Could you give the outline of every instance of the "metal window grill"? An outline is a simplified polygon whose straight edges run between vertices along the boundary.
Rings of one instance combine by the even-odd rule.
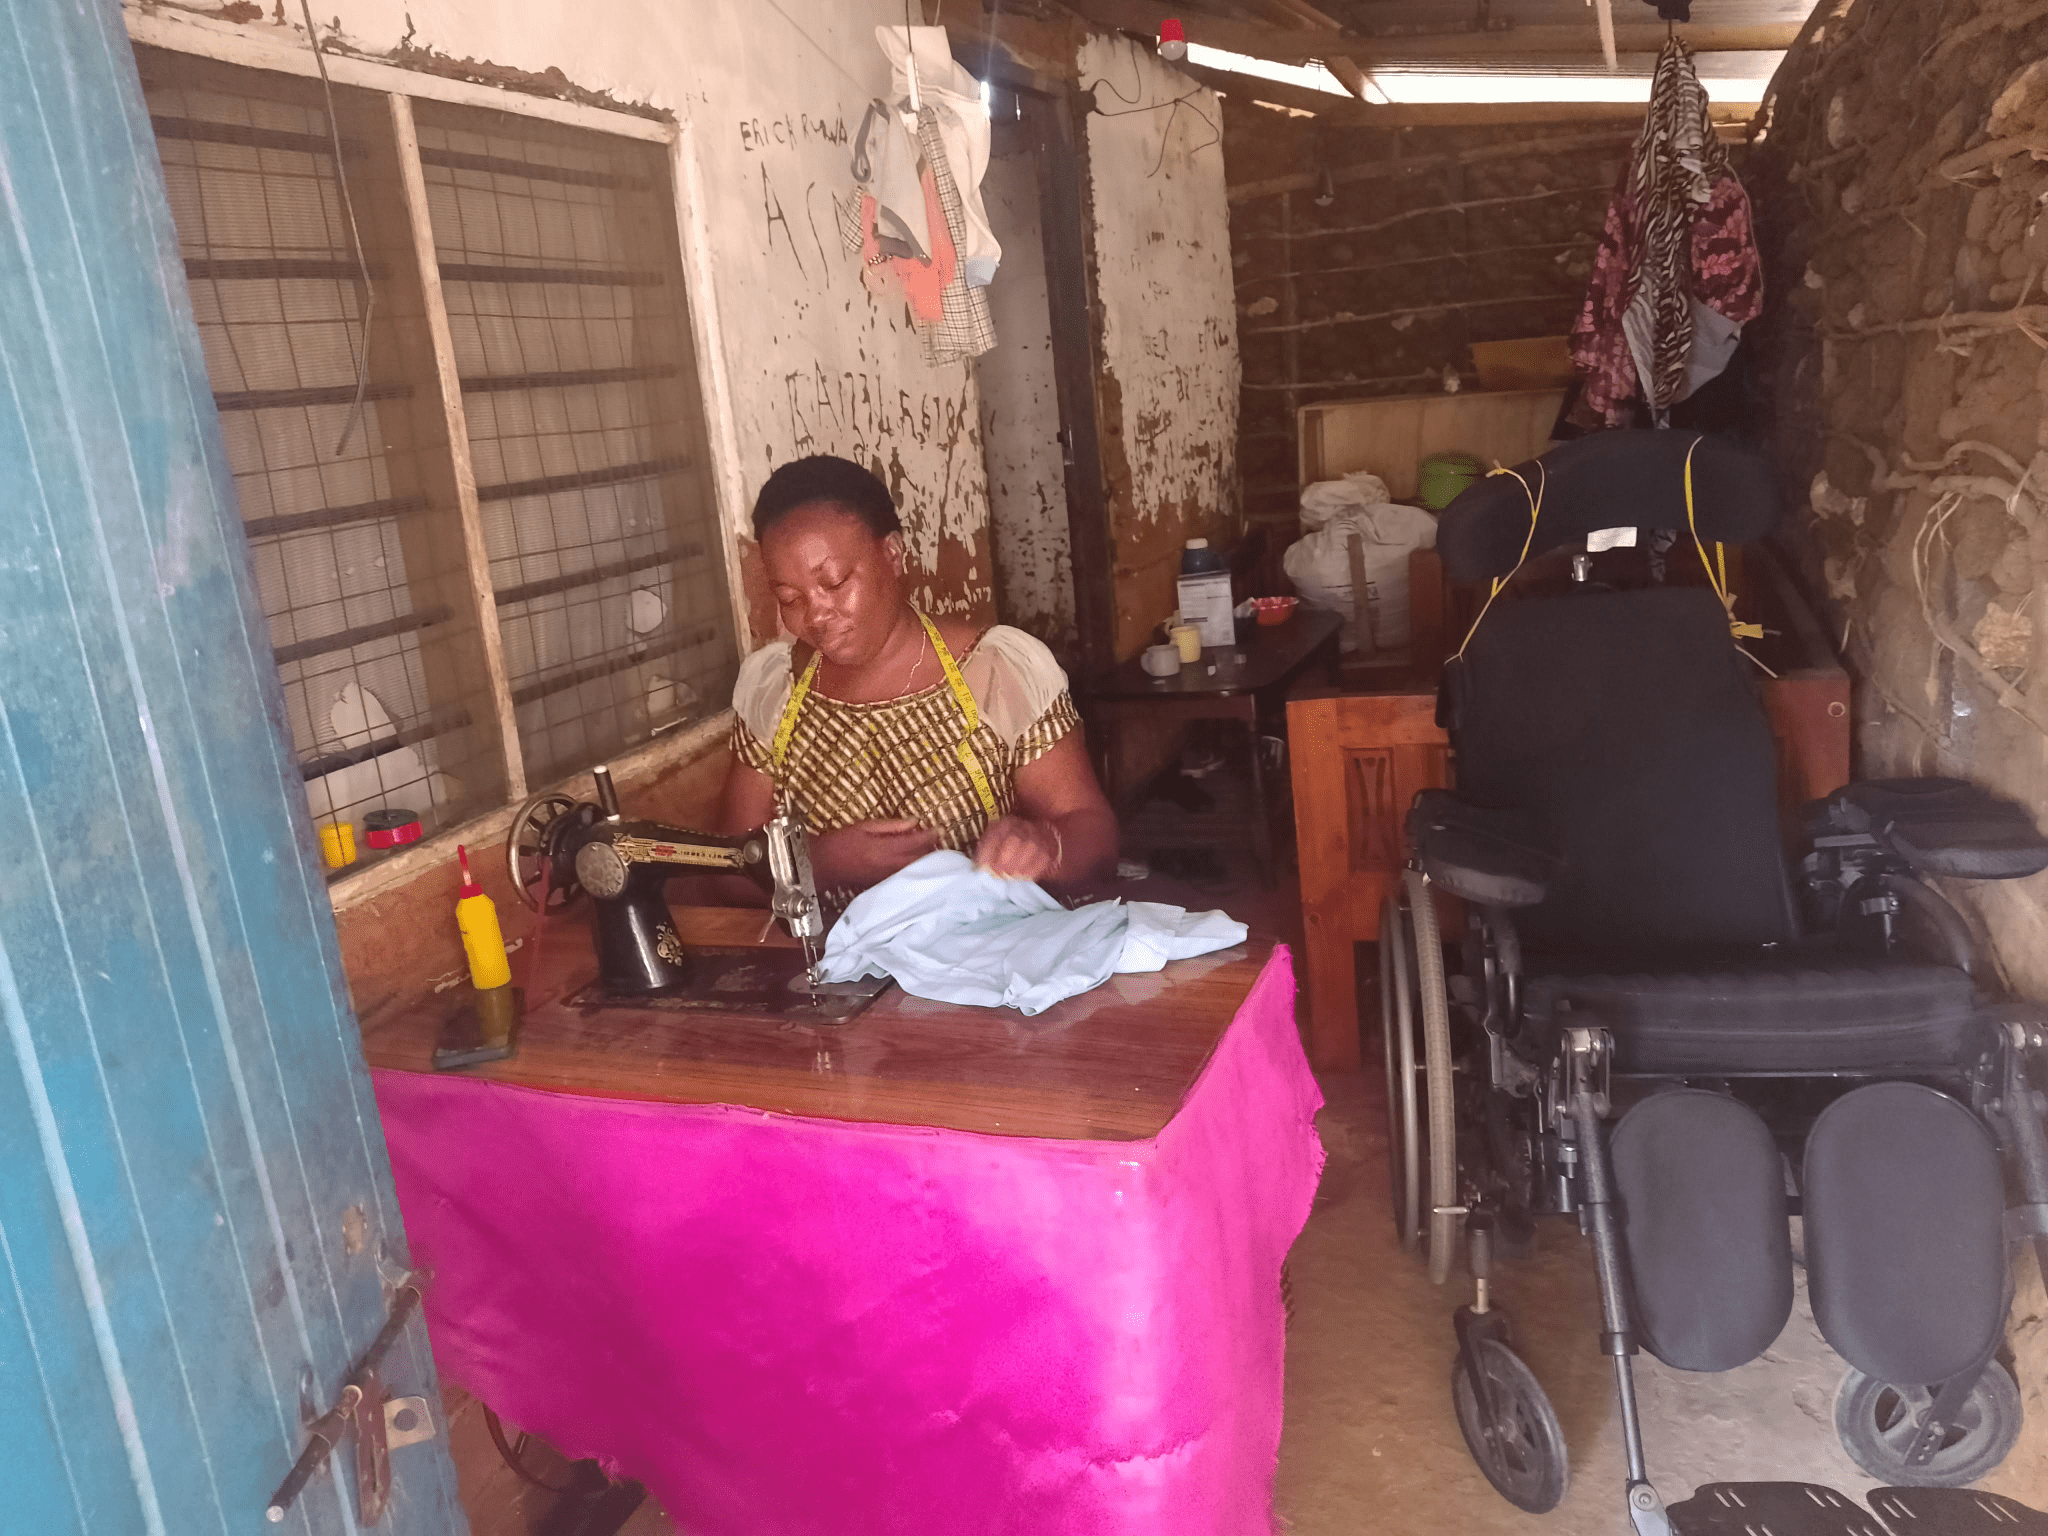
[[[737,667],[715,511],[711,495],[667,161],[659,148],[496,113],[419,101],[415,110],[432,226],[458,370],[507,669],[529,783],[542,785],[675,724],[726,706]]]
[[[270,627],[291,736],[316,823],[355,822],[371,809],[411,809],[430,827],[450,824],[504,798],[503,765],[485,729],[490,712],[461,653],[474,647],[474,633],[444,596],[451,583],[467,579],[443,526],[458,513],[432,490],[431,448],[402,420],[432,383],[399,376],[397,355],[365,334],[364,293],[337,189],[331,135],[318,86],[138,49],[148,102],[245,530],[257,595]],[[364,171],[371,147],[344,127],[342,159],[352,178]],[[374,197],[354,199],[366,246],[386,219]],[[357,361],[367,340],[372,345],[361,416],[349,425],[358,392]],[[372,282],[387,278],[372,259]]]
[[[351,242],[321,85],[143,48],[137,50],[263,608],[277,658],[291,734],[316,822],[351,822],[380,807],[416,811],[431,831],[503,802],[509,781],[476,608],[495,604],[526,781],[540,786],[727,703],[737,665],[666,159],[660,147],[493,112],[415,100],[418,152],[464,411],[445,410],[391,106],[379,92],[335,88],[341,166],[369,267],[365,286]],[[460,485],[447,434],[464,420],[489,564],[487,597],[465,562]]]

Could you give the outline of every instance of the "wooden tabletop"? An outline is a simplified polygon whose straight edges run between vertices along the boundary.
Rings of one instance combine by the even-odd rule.
[[[849,1024],[825,1027],[758,1015],[686,1013],[626,1007],[587,1011],[562,1003],[596,974],[588,904],[546,925],[541,972],[533,984],[512,1059],[465,1069],[459,1074],[542,1089],[679,1104],[721,1103],[800,1115],[1062,1139],[1130,1140],[1151,1137],[1171,1119],[1271,953],[1272,941],[1261,939],[1150,974],[1121,976],[1029,1019],[1008,1008],[978,1008],[914,999],[893,986]],[[460,988],[437,996],[375,1008],[362,1021],[366,1057],[373,1068],[425,1073],[441,1021],[463,1004]],[[686,944],[752,944],[761,935],[763,912],[678,906],[673,913]],[[528,954],[513,955],[514,981],[527,986]],[[767,944],[793,944],[778,927]]]
[[[1327,611],[1298,606],[1283,624],[1254,626],[1244,639],[1232,646],[1205,648],[1200,663],[1184,664],[1178,673],[1157,679],[1144,671],[1139,657],[1126,661],[1090,683],[1088,694],[1097,700],[1121,702],[1254,692],[1287,681],[1327,645],[1333,647],[1341,620]]]

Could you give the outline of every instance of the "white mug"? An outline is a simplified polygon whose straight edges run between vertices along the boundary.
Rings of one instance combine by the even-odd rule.
[[[1171,644],[1159,644],[1148,647],[1142,654],[1141,663],[1145,671],[1153,676],[1162,678],[1176,675],[1181,669],[1181,658],[1176,647]]]

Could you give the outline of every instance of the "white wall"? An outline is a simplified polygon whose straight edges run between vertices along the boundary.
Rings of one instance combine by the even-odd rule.
[[[1185,537],[1228,534],[1240,523],[1236,441],[1240,379],[1219,102],[1215,96],[1125,38],[1088,37],[1077,56],[1081,83],[1094,86],[1095,111],[1086,118],[1086,145],[1099,311],[1103,450],[1116,552],[1117,653],[1133,655],[1150,627],[1174,608],[1179,553]]]
[[[1037,162],[1031,155],[1018,153],[993,157],[983,183],[984,202],[992,229],[1005,250],[1001,272],[989,295],[999,346],[975,361],[988,483],[998,617],[1033,633],[1066,656],[1078,648],[1069,526],[1042,233]]]
[[[850,145],[869,99],[886,93],[890,74],[872,33],[878,23],[903,21],[901,0],[613,0],[595,5],[545,0],[323,0],[314,8],[322,26],[338,16],[342,46],[369,57],[389,56],[402,45],[536,75],[554,71],[574,86],[672,110],[684,126],[685,194],[697,193],[685,231],[708,261],[723,389],[706,391],[732,532],[743,541],[753,497],[772,467],[801,453],[836,452],[876,467],[898,494],[927,602],[941,609],[991,611],[991,577],[978,399],[968,364],[926,365],[901,305],[871,299],[836,231],[833,195],[848,196]],[[297,27],[264,20],[242,29],[269,39],[303,37]]]

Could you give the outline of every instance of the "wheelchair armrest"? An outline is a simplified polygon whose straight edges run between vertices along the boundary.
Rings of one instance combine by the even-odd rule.
[[[1540,903],[1563,862],[1535,818],[1526,812],[1476,806],[1443,789],[1420,791],[1405,822],[1408,837],[1430,879],[1455,895],[1489,907],[1524,907]]]
[[[1867,838],[1918,873],[1973,879],[2007,879],[2028,876],[2048,868],[2048,844],[2025,807],[1967,781],[1952,777],[1858,781],[1806,807],[1806,832],[1816,849],[1835,847],[1844,851]]]

